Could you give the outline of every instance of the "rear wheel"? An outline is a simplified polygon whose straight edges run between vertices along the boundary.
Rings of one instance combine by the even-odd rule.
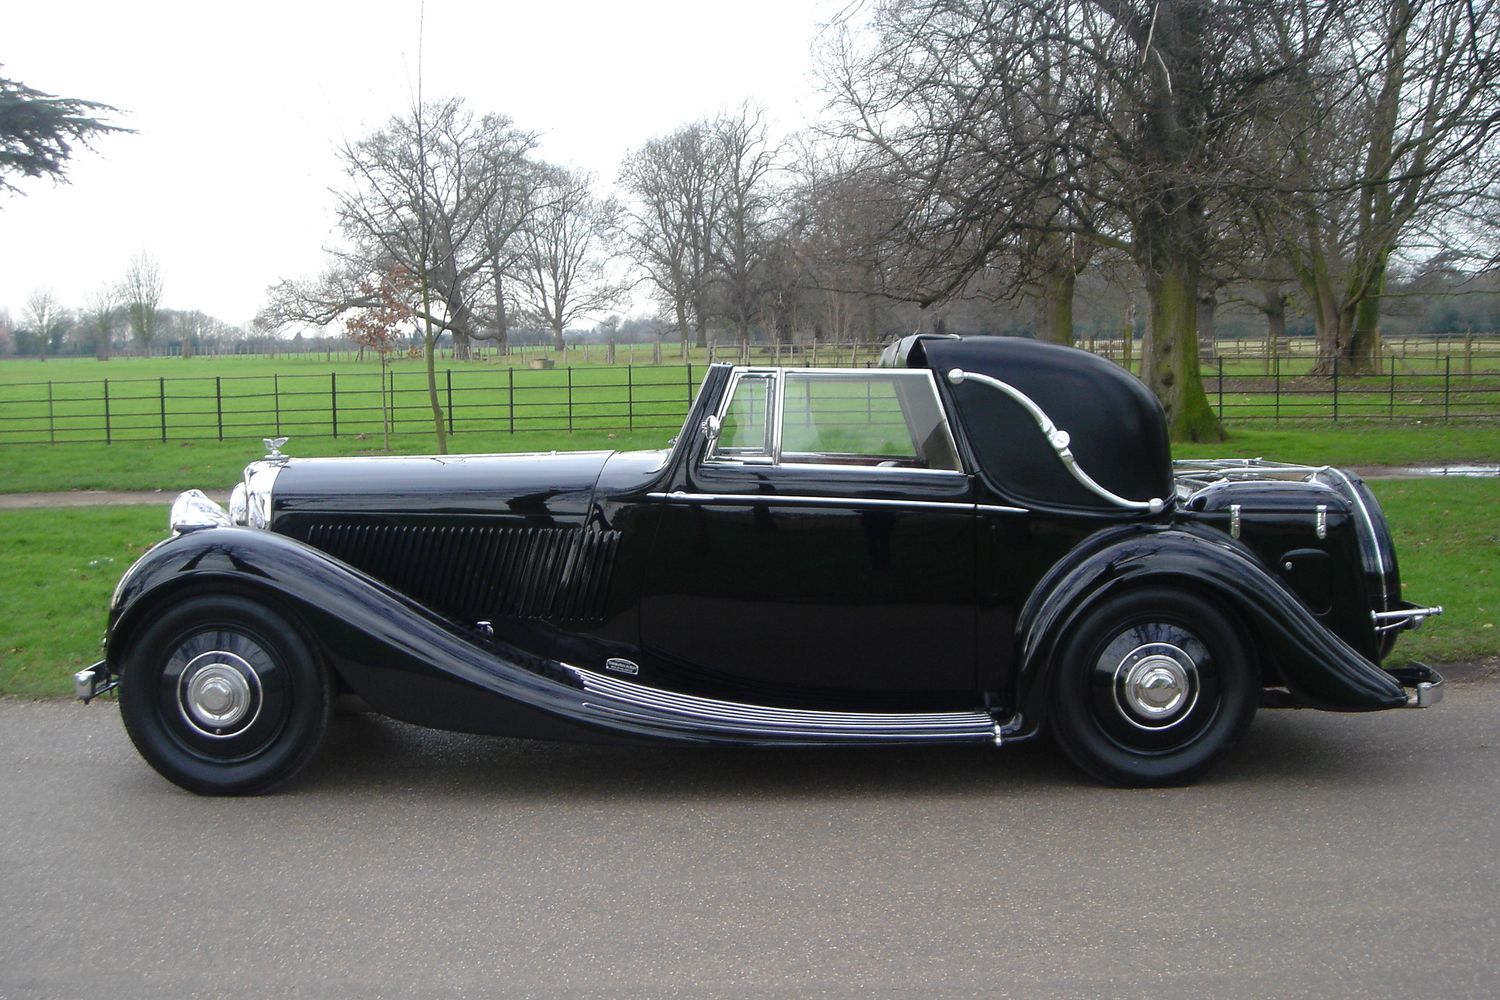
[[[141,630],[129,646],[122,662],[120,704],[126,730],[139,752],[158,772],[181,787],[203,794],[256,794],[290,778],[314,756],[326,733],[332,700],[329,676],[292,624],[266,605],[240,596],[204,596],[183,600]]]
[[[1059,746],[1081,769],[1109,783],[1136,786],[1181,784],[1199,777],[1233,746],[1252,720],[1259,698],[1259,674],[1252,649],[1236,622],[1210,601],[1176,588],[1156,587],[1135,590],[1107,599],[1085,615],[1062,645],[1053,676],[1052,731]]]

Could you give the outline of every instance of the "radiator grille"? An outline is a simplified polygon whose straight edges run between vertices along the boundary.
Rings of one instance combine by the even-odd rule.
[[[377,524],[319,523],[309,528],[307,541],[315,547],[371,575],[433,609],[461,621],[513,618],[585,621],[602,619],[620,532],[569,527],[561,528],[420,526]]]

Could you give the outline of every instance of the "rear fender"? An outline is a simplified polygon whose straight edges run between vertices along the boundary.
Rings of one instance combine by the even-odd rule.
[[[1048,573],[1032,593],[1018,620],[1019,664],[1015,692],[1022,719],[1019,735],[1034,735],[1046,715],[1053,662],[1065,636],[1080,618],[1104,600],[1125,589],[1145,584],[1175,585],[1211,595],[1239,617],[1258,636],[1260,647],[1275,663],[1298,704],[1338,711],[1370,711],[1404,706],[1407,700],[1400,683],[1319,623],[1312,613],[1245,549],[1219,533],[1177,525],[1139,525],[1103,531],[1082,544]]]

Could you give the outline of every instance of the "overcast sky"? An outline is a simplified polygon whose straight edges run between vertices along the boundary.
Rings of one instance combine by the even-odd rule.
[[[21,195],[0,195],[0,304],[19,323],[31,292],[43,287],[74,308],[123,274],[132,256],[144,250],[162,266],[165,307],[202,310],[233,323],[247,322],[263,304],[266,287],[279,278],[316,273],[332,235],[331,188],[341,179],[333,147],[363,135],[408,106],[417,76],[419,2],[205,4],[201,3],[58,3],[7,5],[0,45],[0,74],[45,92],[101,101],[123,109],[117,120],[138,133],[106,137],[74,157],[67,184],[24,179]],[[626,151],[681,124],[751,100],[767,107],[780,129],[792,129],[817,116],[822,102],[811,81],[812,50],[820,25],[845,7],[848,0],[640,0],[617,2],[426,2],[423,76],[425,97],[463,96],[473,110],[505,112],[522,128],[543,132],[542,158],[592,169],[608,184]]]

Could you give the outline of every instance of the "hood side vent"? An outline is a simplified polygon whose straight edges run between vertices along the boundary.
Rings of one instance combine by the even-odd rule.
[[[306,534],[308,543],[380,580],[433,609],[459,621],[492,620],[498,618],[561,621],[601,621],[619,542],[619,532],[576,527],[552,528],[423,526],[322,522],[311,525]]]

